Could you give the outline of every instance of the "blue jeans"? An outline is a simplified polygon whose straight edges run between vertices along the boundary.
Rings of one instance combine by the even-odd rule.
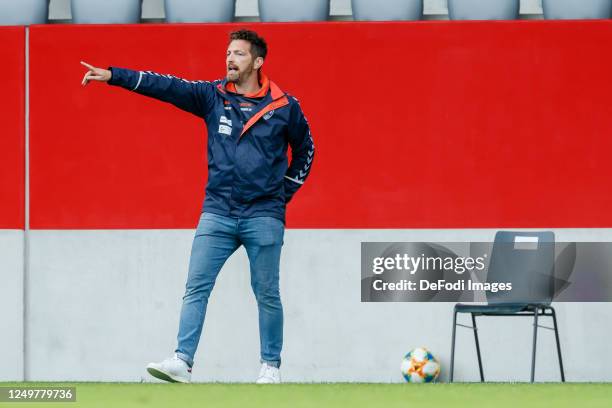
[[[271,217],[235,218],[205,212],[201,215],[192,246],[188,275],[180,318],[176,354],[192,367],[195,353],[198,345],[204,322],[209,297],[219,272],[226,261],[240,246],[244,245],[248,255],[250,265],[251,285],[258,303],[261,361],[279,367],[281,360],[280,356],[283,339],[283,314],[279,290],[279,263],[284,234],[284,225],[281,220]]]

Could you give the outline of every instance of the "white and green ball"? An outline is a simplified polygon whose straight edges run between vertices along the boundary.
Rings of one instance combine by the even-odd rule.
[[[419,383],[436,381],[440,372],[440,365],[437,359],[426,348],[420,347],[421,348],[416,348],[406,354],[402,360],[401,371],[404,378],[407,382]]]

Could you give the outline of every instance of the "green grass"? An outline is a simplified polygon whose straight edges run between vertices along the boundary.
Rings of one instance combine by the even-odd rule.
[[[610,408],[612,404],[612,383],[522,384],[499,383],[429,384],[369,384],[353,383],[259,385],[249,384],[199,384],[131,383],[0,383],[1,387],[12,386],[26,387],[47,386],[75,386],[77,391],[77,403],[17,403],[0,403],[0,407],[13,406],[20,408],[45,406],[54,407],[149,407],[153,408],[170,407],[184,408],[191,407],[221,407],[225,408],[284,407],[298,408],[303,407],[382,407],[386,408],[401,407],[447,407],[538,408],[543,407],[566,408]]]

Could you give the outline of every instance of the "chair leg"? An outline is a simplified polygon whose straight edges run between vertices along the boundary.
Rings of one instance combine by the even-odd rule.
[[[451,343],[451,351],[450,372],[450,378],[449,382],[451,383],[453,382],[454,370],[454,355],[455,349],[456,331],[456,327],[457,311],[454,311],[453,322],[452,336]]]
[[[538,318],[538,316],[539,308],[536,305],[534,313],[533,344],[532,354],[531,375],[531,383],[534,383],[535,369],[536,356],[537,340]]]
[[[479,342],[475,317],[473,313],[471,313],[474,336],[477,354],[479,369],[479,371],[481,382],[484,382],[484,378],[483,371]]]
[[[550,307],[552,314],[553,321],[556,341],[557,350],[560,370],[561,377],[561,381],[565,383],[565,378],[563,365],[562,358],[560,343],[557,324],[556,315],[554,308]]]

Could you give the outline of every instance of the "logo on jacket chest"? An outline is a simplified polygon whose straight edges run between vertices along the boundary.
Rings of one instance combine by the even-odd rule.
[[[227,135],[231,135],[232,131],[232,121],[225,116],[221,116],[219,121],[220,121],[218,132],[219,133]]]
[[[270,110],[270,111],[266,113],[263,117],[263,119],[267,121],[268,120],[274,115],[275,110]]]

